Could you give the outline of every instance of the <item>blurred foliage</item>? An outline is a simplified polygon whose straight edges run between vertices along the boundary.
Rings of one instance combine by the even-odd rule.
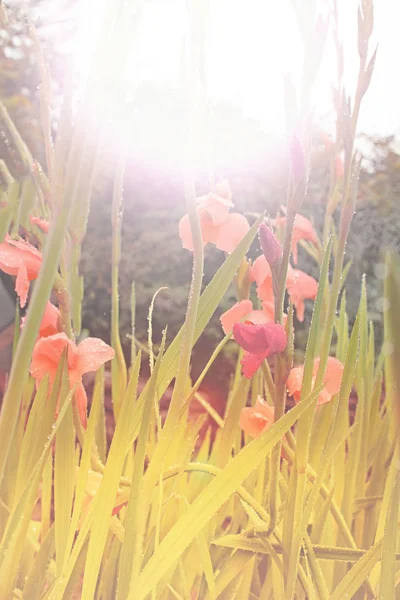
[[[57,119],[67,56],[69,51],[68,41],[72,39],[76,26],[75,10],[79,0],[31,0],[27,2],[20,0],[9,0],[5,5],[0,23],[0,96],[19,130],[24,132],[24,139],[33,155],[44,165],[44,154],[41,129],[39,121],[39,101],[40,73],[30,27],[34,27],[52,77],[54,128],[56,128]],[[22,167],[13,148],[1,127],[0,129],[0,158],[4,159],[14,175],[21,174]],[[42,20],[45,14],[46,20]]]

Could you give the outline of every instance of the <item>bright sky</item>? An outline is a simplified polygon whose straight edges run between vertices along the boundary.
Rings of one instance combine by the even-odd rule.
[[[208,74],[211,97],[230,101],[242,109],[245,116],[255,117],[271,128],[280,127],[283,117],[282,104],[282,74],[286,71],[298,72],[301,65],[301,48],[291,0],[211,0],[210,7],[208,46]],[[359,129],[372,134],[388,134],[400,132],[400,86],[397,81],[396,50],[399,46],[398,27],[400,20],[400,0],[375,0],[375,31],[371,46],[379,43],[378,57],[370,89],[364,99]],[[145,79],[169,82],[178,81],[180,55],[185,27],[185,0],[153,0],[146,3],[139,32],[138,47],[141,53],[137,63],[140,75]],[[357,0],[338,0],[345,54],[345,78],[348,83],[349,93],[353,91],[358,68],[357,35]],[[336,75],[332,38],[328,37],[324,62],[316,86],[315,98],[318,112],[321,116],[330,109],[330,80]],[[322,0],[316,3],[323,9],[329,3]]]
[[[207,49],[207,64],[209,95],[211,100],[229,102],[240,109],[244,118],[252,118],[259,122],[260,128],[274,136],[282,137],[284,133],[283,90],[283,74],[290,71],[296,79],[301,71],[302,48],[291,0],[211,0],[208,24]],[[179,88],[182,45],[187,25],[186,0],[146,0],[128,70],[132,81],[164,84],[173,89]],[[400,86],[397,81],[396,52],[398,45],[398,25],[400,21],[400,0],[374,0],[375,27],[370,46],[370,55],[379,41],[378,56],[370,88],[363,101],[358,131],[374,135],[400,134]],[[357,31],[357,0],[337,0],[341,24],[341,36],[345,51],[345,80],[347,92],[353,96],[358,70]],[[331,33],[326,40],[324,59],[312,94],[317,121],[329,124],[332,115],[331,83],[336,77],[336,60]],[[77,46],[79,66],[84,64],[90,37],[87,26],[95,27],[95,16],[101,15],[99,8],[102,0],[84,0],[82,40]],[[148,136],[151,128],[158,132],[157,115],[153,112],[150,121],[142,124],[143,137]],[[332,0],[315,0],[318,11],[326,12]],[[302,4],[306,4],[305,0],[296,0]]]

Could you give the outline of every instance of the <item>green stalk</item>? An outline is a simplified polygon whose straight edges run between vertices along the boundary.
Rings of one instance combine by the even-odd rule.
[[[121,407],[127,383],[127,372],[126,365],[119,334],[119,291],[118,287],[119,269],[121,246],[121,213],[123,197],[123,183],[125,168],[125,157],[121,157],[118,165],[114,183],[112,210],[112,301],[111,324],[111,332],[112,346],[115,351],[115,358],[112,362],[112,397],[114,416],[117,421]]]

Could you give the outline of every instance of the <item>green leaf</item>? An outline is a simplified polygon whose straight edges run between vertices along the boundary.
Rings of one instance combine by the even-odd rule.
[[[144,568],[139,579],[138,591],[129,595],[129,600],[144,598],[157,584],[166,573],[178,560],[182,553],[205,526],[218,510],[265,457],[293,424],[312,404],[316,399],[321,389],[321,385],[318,389],[291,410],[268,430],[241,450],[202,492],[197,497],[189,508],[166,535]]]
[[[162,360],[165,344],[166,331],[164,331],[159,353],[150,378],[144,410],[142,414],[142,421],[136,450],[130,489],[130,495],[126,512],[124,541],[122,545],[118,579],[117,600],[122,600],[126,598],[130,589],[136,589],[137,580],[140,570],[143,554],[143,546],[145,534],[145,526],[147,521],[148,505],[149,499],[144,497],[143,488],[143,476],[145,464],[146,450],[152,413],[154,409],[154,401],[159,371]]]
[[[57,575],[61,573],[67,548],[67,541],[70,524],[75,484],[75,470],[76,466],[75,447],[75,432],[73,423],[72,406],[69,405],[63,422],[60,427],[56,440],[54,466],[54,500],[55,522],[56,566]],[[64,369],[61,390],[61,399],[66,398],[66,394],[69,388],[68,375]]]
[[[26,580],[23,590],[23,600],[41,600],[45,585],[47,572],[55,550],[55,539],[54,526],[53,526],[42,541]]]
[[[396,575],[396,560],[397,538],[398,529],[397,526],[399,511],[400,483],[400,475],[399,454],[397,450],[394,457],[396,471],[389,504],[387,512],[383,539],[382,544],[382,553],[381,570],[378,600],[395,600]]]
[[[9,597],[17,572],[20,559],[23,547],[23,543],[29,523],[33,506],[35,502],[37,490],[42,472],[54,440],[57,432],[66,415],[68,409],[72,398],[72,392],[70,392],[66,401],[62,407],[55,423],[45,445],[41,455],[35,467],[32,471],[20,496],[16,502],[8,520],[5,532],[1,541],[0,548],[0,597],[7,598]]]
[[[116,497],[120,478],[123,469],[131,426],[133,406],[136,398],[134,394],[129,394],[129,385],[128,387],[114,434],[100,487],[93,501],[92,515],[93,521],[91,527],[82,592],[83,597],[93,598],[104,549],[109,528],[109,523]],[[139,372],[141,357],[139,352],[131,376],[131,380],[136,380]]]

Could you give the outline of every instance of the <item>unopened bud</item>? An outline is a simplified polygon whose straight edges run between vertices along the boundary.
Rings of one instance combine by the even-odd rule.
[[[282,258],[282,248],[279,242],[273,233],[265,223],[262,223],[259,228],[258,232],[260,241],[261,248],[265,257],[271,268],[271,270],[275,270],[279,269]]]

